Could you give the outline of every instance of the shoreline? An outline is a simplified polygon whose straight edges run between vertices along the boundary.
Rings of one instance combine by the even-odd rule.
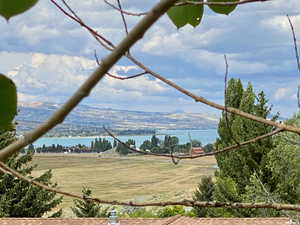
[[[85,136],[45,136],[40,138],[59,138],[63,139],[68,138],[75,138],[73,139],[79,138],[77,139],[84,138],[97,138],[112,137],[109,135],[107,135],[103,134],[105,135],[101,135]],[[170,135],[166,133],[148,133],[150,134],[144,133],[146,134],[125,134],[127,135],[121,134],[119,135],[117,134],[114,135],[118,137],[135,136],[150,136],[154,135],[161,136]],[[201,132],[202,131],[215,130],[218,128],[209,128],[207,129],[179,129],[177,130],[173,129],[167,130],[163,130],[164,132],[167,131],[197,131]],[[174,135],[176,135],[175,133]]]

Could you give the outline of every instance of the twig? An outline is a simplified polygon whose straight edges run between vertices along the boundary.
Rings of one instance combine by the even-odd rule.
[[[117,0],[118,5],[119,9],[119,13],[120,12],[124,27],[126,35],[128,35],[128,28],[126,20],[124,14],[122,10],[122,8],[120,0]]]
[[[105,48],[110,51],[111,51],[116,47],[110,41],[106,39],[96,31],[90,27],[85,24],[77,15],[72,9],[71,13],[75,15],[72,15],[65,10],[54,0],[50,0],[61,12],[71,19],[75,21],[90,32],[97,41]],[[70,7],[64,0],[63,3],[67,8],[71,8]],[[78,18],[80,19],[77,19]]]
[[[178,165],[178,164],[180,161],[181,160],[177,158],[177,161],[175,160],[174,155],[174,150],[175,146],[171,146],[171,155],[170,153],[172,161],[174,165]]]
[[[142,76],[148,73],[146,72],[142,72],[134,75],[123,77],[121,76],[117,76],[110,73],[107,73],[108,76],[113,78],[121,80],[125,80],[134,78]]]
[[[68,197],[75,198],[83,200],[90,200],[98,203],[105,204],[116,205],[131,206],[140,207],[155,206],[159,206],[164,207],[162,206],[180,205],[189,207],[193,207],[197,206],[197,207],[220,208],[220,207],[227,208],[269,208],[279,210],[283,210],[300,211],[300,205],[285,204],[275,203],[250,203],[216,202],[204,202],[188,200],[178,201],[177,202],[173,201],[160,202],[146,203],[142,203],[124,202],[115,200],[109,201],[97,198],[89,198],[76,194],[56,189],[45,185],[38,182],[34,179],[30,179],[24,176],[12,169],[5,165],[4,163],[0,162],[0,171],[7,174],[12,175],[24,181],[34,185],[45,190],[55,193],[63,195]]]
[[[289,16],[290,15],[287,15],[288,21],[290,25],[293,37],[294,45],[295,54],[298,67],[299,73],[300,71],[300,66],[299,57],[298,50],[297,41],[294,28],[293,24]]]
[[[137,13],[125,11],[117,7],[113,4],[106,0],[103,0],[105,3],[114,9],[123,13],[124,14],[132,16],[143,16],[147,14],[148,12]]]
[[[128,76],[120,76],[114,75],[108,72],[107,71],[107,75],[110,77],[115,78],[113,79],[125,80],[134,78],[142,76],[146,74],[147,74],[147,72],[143,72],[136,74]],[[101,64],[97,55],[96,50],[94,51],[94,55],[97,65],[100,66]]]
[[[238,145],[240,145],[238,141],[236,139],[233,134],[231,125],[229,125],[229,122],[227,108],[227,103],[226,99],[227,95],[227,85],[228,73],[229,67],[227,57],[228,56],[224,55],[225,64],[225,68],[224,85],[224,105],[225,109],[224,112],[225,116],[225,120],[226,126],[229,132],[229,135],[234,142]]]
[[[152,8],[151,12],[141,19],[141,20],[131,31],[109,55],[103,59],[101,65],[80,87],[49,119],[45,122],[32,131],[25,134],[23,138],[11,144],[0,151],[0,160],[4,161],[8,157],[17,152],[18,152],[28,144],[33,142],[49,131],[51,129],[60,123],[62,123],[67,115],[81,102],[81,100],[88,96],[91,91],[94,87],[104,76],[109,70],[128,50],[133,45],[140,39],[141,39],[146,31],[177,1],[175,0],[162,0]],[[75,17],[73,18],[78,21]]]
[[[203,157],[211,156],[224,153],[233,150],[237,149],[241,147],[258,141],[265,138],[270,137],[283,131],[281,128],[280,130],[280,128],[268,133],[243,142],[239,143],[239,145],[234,145],[218,150],[202,154],[194,155],[187,154],[185,155],[177,156],[179,155],[161,154],[137,150],[136,148],[132,148],[132,147],[123,142],[107,129],[104,127],[103,129],[115,140],[119,143],[122,144],[132,151],[140,154],[156,156],[161,157],[173,158],[180,159],[193,159]]]

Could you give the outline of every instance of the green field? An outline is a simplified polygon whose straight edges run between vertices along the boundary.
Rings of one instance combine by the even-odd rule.
[[[78,155],[74,154],[38,154],[34,156],[33,163],[39,164],[32,174],[35,176],[48,169],[52,169],[54,175],[53,180],[58,183],[58,187],[63,190],[75,193],[81,193],[82,187],[87,186],[92,189],[94,197],[109,200],[132,200],[137,202],[148,201],[173,200],[178,200],[191,197],[201,176],[206,175],[212,175],[215,169],[216,162],[214,157],[208,157],[192,160],[181,161],[178,165],[174,165],[169,159],[145,156],[116,157],[109,157],[103,158],[97,157],[97,154],[82,154]],[[61,207],[70,207],[72,204],[72,199],[65,197]]]

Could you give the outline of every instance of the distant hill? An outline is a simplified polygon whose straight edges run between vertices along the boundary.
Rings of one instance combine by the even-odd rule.
[[[79,105],[66,119],[63,124],[60,125],[49,133],[51,136],[74,135],[82,136],[93,135],[99,135],[99,133],[103,132],[103,126],[104,126],[124,134],[135,134],[152,133],[158,129],[205,129],[216,128],[218,120],[218,118],[211,116],[202,114],[178,112],[171,113],[157,112],[146,112],[138,111],[120,110],[108,108],[102,108],[92,107],[85,105]],[[19,112],[16,120],[18,124],[17,128],[20,133],[31,129],[47,119],[60,105],[51,103],[33,103],[29,104],[21,103],[19,107]]]

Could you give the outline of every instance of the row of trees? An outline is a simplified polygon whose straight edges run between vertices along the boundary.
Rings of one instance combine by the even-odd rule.
[[[91,143],[90,147],[80,144],[73,146],[65,146],[58,144],[52,144],[51,146],[47,146],[44,144],[40,147],[36,147],[32,144],[29,145],[28,150],[38,153],[62,153],[66,152],[71,153],[85,153],[90,152],[97,153],[104,152],[113,148],[116,148],[116,152],[117,152],[121,155],[126,155],[132,152],[126,146],[136,147],[136,143],[133,139],[129,139],[124,143],[127,145],[118,144],[116,140],[113,141],[113,144],[105,138],[96,138]],[[188,153],[191,147],[191,143],[179,144],[179,137],[166,135],[162,141],[153,134],[151,140],[146,140],[141,144],[140,149],[145,151],[148,150],[155,153],[171,153],[171,151],[175,152],[184,153]],[[204,152],[211,152],[213,147],[212,144],[208,144],[203,146]],[[201,141],[196,140],[192,140],[192,147],[202,147]],[[24,149],[22,152],[25,153]]]
[[[203,147],[201,142],[197,140],[192,140],[192,141],[185,144],[179,144],[179,139],[175,136],[170,136],[166,135],[163,140],[161,140],[154,135],[153,135],[151,139],[152,140],[148,140],[144,141],[140,147],[140,149],[145,151],[148,150],[151,152],[156,153],[162,153],[170,154],[173,150],[173,152],[182,153],[189,153],[191,148],[191,143],[193,147],[202,147],[205,153],[206,152],[211,152],[213,148],[213,144],[207,144]]]
[[[214,180],[210,177],[204,177],[199,185],[194,197],[195,200],[204,201],[237,202],[272,202],[300,204],[300,161],[298,136],[290,133],[283,133],[273,137],[269,137],[249,145],[216,156],[217,162],[219,169],[216,171]],[[215,148],[220,149],[264,134],[272,131],[273,127],[231,114],[227,114],[223,113],[219,123],[218,130],[219,137],[216,141]],[[263,92],[261,92],[255,95],[251,83],[244,89],[240,80],[231,79],[228,84],[226,95],[226,105],[240,109],[245,112],[265,118],[270,118],[271,108],[267,106],[267,101]],[[197,215],[209,217],[214,216],[244,217],[255,216],[278,216],[286,213],[270,209],[230,209],[226,208],[216,209],[212,209],[196,208]],[[291,119],[286,122],[296,127],[300,125],[300,115],[296,115]],[[276,120],[279,115],[271,116],[271,120]]]

